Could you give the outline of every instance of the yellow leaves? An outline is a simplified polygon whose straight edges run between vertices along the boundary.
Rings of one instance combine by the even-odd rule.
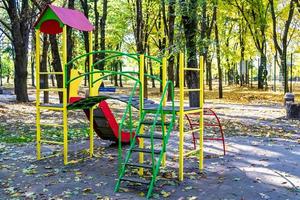
[[[167,192],[163,190],[161,191],[161,195],[165,198],[169,197],[171,194],[171,192]]]
[[[92,190],[92,188],[86,188],[81,191],[85,193],[90,193]]]

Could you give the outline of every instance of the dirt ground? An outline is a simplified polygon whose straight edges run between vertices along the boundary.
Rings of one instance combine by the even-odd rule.
[[[223,157],[221,142],[205,141],[205,173],[199,173],[197,160],[195,155],[185,159],[185,178],[183,182],[178,182],[177,174],[178,170],[178,133],[176,128],[170,139],[167,149],[167,166],[162,169],[154,191],[153,199],[205,199],[209,200],[222,199],[250,200],[255,199],[273,199],[277,200],[286,199],[295,200],[300,199],[300,128],[299,121],[292,120],[288,121],[284,119],[285,112],[283,107],[279,104],[259,105],[254,103],[248,104],[238,104],[208,100],[206,106],[214,109],[220,117],[224,128],[227,154]],[[70,112],[70,125],[73,129],[69,151],[70,158],[86,158],[81,162],[64,166],[61,155],[46,160],[36,161],[35,152],[35,104],[17,104],[0,100],[0,199],[144,199],[147,191],[145,187],[122,184],[120,192],[113,193],[117,178],[117,147],[110,142],[95,137],[95,158],[89,159],[85,149],[89,148],[85,135],[87,123],[82,112]],[[60,152],[61,147],[54,145],[43,145],[43,155],[50,155],[54,152]],[[47,112],[44,118],[49,124],[58,117],[57,113]],[[185,149],[192,149],[192,137],[187,135]],[[46,136],[60,138],[56,130],[48,130]],[[120,107],[112,102],[114,113],[122,114]],[[206,129],[205,133],[211,135],[211,131]],[[123,147],[125,153],[127,147]]]
[[[177,182],[177,149],[172,147],[176,144],[176,140],[171,141],[168,147],[168,158],[167,167],[161,170],[160,176],[154,191],[154,199],[168,198],[173,199],[250,199],[300,199],[300,173],[299,169],[300,157],[300,145],[292,140],[245,137],[238,136],[227,138],[227,156],[207,156],[209,155],[222,155],[219,143],[206,142],[205,174],[200,174],[197,168],[198,164],[196,158],[192,157],[185,160],[185,178],[183,182]],[[85,160],[76,164],[64,166],[62,162],[62,155],[47,160],[35,161],[35,145],[31,143],[23,145],[14,145],[0,144],[0,195],[1,199],[143,199],[146,192],[144,187],[122,185],[121,192],[114,193],[117,175],[117,150],[115,146],[111,146],[108,142],[97,140],[96,145],[96,154],[94,158]],[[70,150],[70,157],[88,157],[80,149],[88,147],[88,141],[83,140],[72,144]],[[43,151],[45,156],[59,148],[55,146],[44,146]]]

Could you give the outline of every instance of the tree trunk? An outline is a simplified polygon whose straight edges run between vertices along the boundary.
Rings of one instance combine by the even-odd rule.
[[[94,38],[94,49],[95,51],[99,51],[99,19],[98,4],[97,6],[98,0],[94,0],[94,9],[95,21]],[[98,61],[99,56],[98,54],[94,54],[93,61],[96,62]],[[103,66],[101,63],[94,67],[97,69],[101,69],[102,65]]]
[[[17,102],[29,102],[28,96],[27,89],[27,79],[28,71],[27,73],[28,55],[28,46],[29,40],[30,26],[31,22],[30,22],[32,11],[29,6],[29,0],[22,0],[21,6],[17,5],[17,1],[13,0],[3,0],[3,5],[7,13],[11,23],[7,24],[2,22],[0,23],[5,27],[11,32],[11,36],[14,52],[14,65],[15,73],[14,82],[16,98]]]
[[[211,68],[212,64],[212,58],[209,56],[208,55],[206,60],[207,70],[207,74],[208,78],[207,82],[208,82],[209,89],[211,92],[213,88],[212,87],[212,66]]]
[[[175,59],[174,52],[174,28],[176,15],[175,12],[176,0],[169,0],[168,22],[169,33],[168,37],[169,43],[169,54],[170,56],[168,60],[168,79],[174,83],[174,63]],[[168,95],[167,100],[170,101],[172,100],[172,89],[170,86],[168,89]]]
[[[58,47],[58,43],[57,40],[56,35],[50,35],[51,52],[52,54],[53,61],[52,65],[55,72],[62,72],[62,68],[60,56]],[[57,87],[59,88],[63,88],[63,79],[62,75],[56,75]],[[63,94],[62,92],[58,92],[59,96],[59,100],[61,104],[63,101]]]
[[[277,33],[277,19],[275,11],[274,2],[273,0],[269,0],[272,19],[273,25],[273,39],[276,50],[279,54],[281,62],[281,71],[283,72],[284,86],[284,91],[285,93],[289,92],[288,83],[288,79],[287,62],[287,58],[288,38],[288,34],[293,17],[294,13],[295,6],[294,3],[299,6],[299,1],[291,0],[290,1],[288,17],[286,21],[285,21],[283,34],[281,36],[282,41],[281,45],[279,45]]]
[[[263,49],[260,53],[260,62],[261,60],[258,70],[258,89],[263,89],[265,84],[265,80],[266,76],[265,78],[266,68],[267,60],[266,56],[264,52],[264,51]]]
[[[102,9],[102,16],[100,22],[100,30],[101,35],[100,42],[101,51],[105,51],[106,47],[106,23],[108,6],[108,2],[107,0],[103,0]],[[103,62],[105,61],[101,62],[99,68],[101,69],[99,70],[104,70],[105,62]],[[101,53],[100,56],[100,58],[101,60],[105,58],[105,53]]]
[[[184,30],[186,42],[187,56],[188,61],[187,62],[187,67],[190,68],[196,68],[198,67],[197,58],[197,47],[196,43],[197,39],[196,37],[197,33],[197,12],[198,4],[197,0],[192,0],[188,3],[183,0],[181,0],[181,5],[183,9],[182,16],[182,21],[184,26]],[[188,88],[192,89],[194,88],[195,89],[199,88],[199,75],[197,72],[193,71],[188,71],[186,74],[186,81]],[[189,102],[191,107],[199,107],[200,100],[199,97],[199,92],[189,92]]]
[[[176,70],[175,81],[175,87],[178,88],[179,88],[179,60],[180,54],[177,54]]]
[[[216,21],[215,26],[215,40],[216,44],[217,58],[218,73],[219,85],[219,97],[220,99],[223,98],[223,82],[222,84],[223,78],[223,74],[221,66],[221,62],[220,47],[219,34],[217,21]],[[215,19],[217,20],[217,18]]]
[[[120,73],[119,78],[119,83],[120,87],[123,87],[122,79],[122,75]],[[121,60],[119,63],[119,69],[121,73],[122,71],[122,67],[123,63]]]
[[[49,44],[48,39],[48,35],[44,34],[43,39],[43,45],[42,56],[40,66],[40,71],[43,72],[47,72],[47,63]],[[46,74],[44,75],[40,75],[40,86],[42,89],[46,89],[49,88],[48,77],[48,75]],[[44,103],[49,103],[49,93],[48,91],[44,91]]]
[[[88,1],[86,0],[80,0],[84,15],[88,18],[87,19],[89,18],[89,10]],[[85,31],[83,32],[84,38],[85,49],[86,53],[89,53],[89,41],[88,32]],[[89,71],[89,58],[90,57],[86,56],[85,65],[85,73]],[[88,77],[90,76],[85,76],[84,85],[87,86],[88,81]]]

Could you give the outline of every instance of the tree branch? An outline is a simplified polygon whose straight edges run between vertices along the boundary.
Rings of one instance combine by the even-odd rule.
[[[0,26],[0,30],[12,43],[13,39],[2,27],[1,28]]]
[[[0,23],[7,29],[11,32],[12,30],[10,26],[2,20],[0,18]]]

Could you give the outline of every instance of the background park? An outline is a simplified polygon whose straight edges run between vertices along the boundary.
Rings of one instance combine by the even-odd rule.
[[[116,1],[102,0],[1,0],[0,6],[0,199],[143,199],[147,198],[162,199],[300,199],[300,99],[300,0],[120,0]]]

